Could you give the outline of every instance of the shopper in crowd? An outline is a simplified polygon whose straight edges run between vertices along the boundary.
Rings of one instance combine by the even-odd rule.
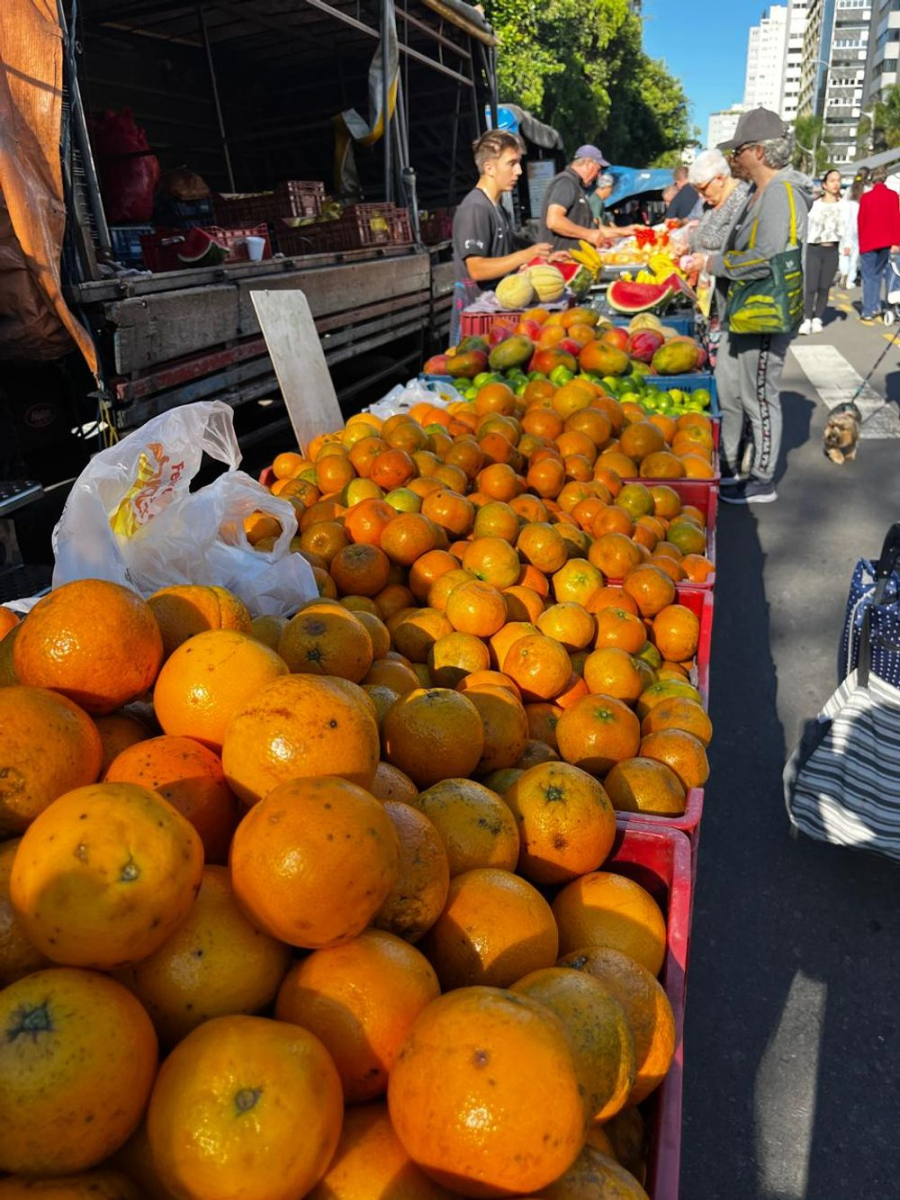
[[[610,165],[597,147],[592,145],[582,145],[576,150],[573,160],[549,182],[543,199],[539,236],[542,242],[550,244],[556,252],[577,249],[579,240],[584,240],[595,246],[603,245],[614,236],[596,225],[588,197],[603,167]],[[615,236],[622,236],[620,229]]]
[[[822,180],[822,194],[811,206],[808,218],[806,255],[804,276],[805,288],[804,319],[798,331],[802,335],[821,333],[830,290],[836,275],[839,263],[839,249],[844,214],[841,205],[841,172],[833,168],[826,172]]]
[[[733,174],[751,184],[748,199],[727,235],[723,249],[710,255],[699,252],[691,256],[690,266],[733,282],[772,279],[770,260],[804,241],[810,200],[809,179],[790,168],[792,145],[790,132],[778,114],[760,107],[741,115],[733,138],[718,147],[728,153]],[[721,411],[722,500],[735,504],[763,503],[777,500],[774,476],[780,452],[782,433],[780,381],[792,332],[741,333],[724,330],[716,364],[716,379]],[[753,440],[753,461],[750,476],[741,480],[738,469],[745,415],[749,419]]]
[[[455,214],[453,224],[453,246],[457,280],[462,283],[473,280],[478,289],[491,289],[497,280],[517,270],[536,257],[547,258],[552,250],[548,244],[521,246],[508,213],[501,202],[502,196],[513,189],[522,173],[521,160],[525,147],[517,135],[502,130],[489,130],[474,143],[473,152],[479,176],[476,186],[464,197]]]
[[[890,254],[900,246],[900,197],[886,186],[887,170],[883,167],[876,167],[871,174],[872,188],[860,197],[858,216],[858,232],[863,294],[861,316],[862,323],[871,324],[881,315],[883,303],[883,287]]]
[[[673,186],[676,192],[667,203],[665,214],[665,220],[672,220],[676,219],[683,221],[698,218],[702,215],[703,207],[703,202],[697,191],[688,181],[689,171],[686,166],[682,165],[673,170]]]
[[[706,207],[697,225],[689,232],[687,245],[692,253],[709,255],[722,250],[728,234],[749,194],[749,183],[734,178],[728,161],[719,149],[710,149],[700,153],[689,169],[689,183],[701,197]],[[716,280],[714,307],[710,314],[721,322],[727,294],[727,279]]]
[[[859,245],[858,222],[859,202],[865,188],[866,173],[856,175],[846,195],[841,201],[841,234],[839,252],[839,265],[840,283],[841,287],[856,288],[859,263]]]
[[[601,173],[597,178],[594,189],[589,198],[589,203],[595,222],[599,225],[612,225],[611,215],[606,212],[606,205],[615,185],[615,178],[611,174]]]

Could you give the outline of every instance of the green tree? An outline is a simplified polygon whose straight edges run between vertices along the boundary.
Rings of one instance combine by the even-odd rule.
[[[541,6],[531,0],[486,0],[487,15],[501,40],[498,71],[501,99],[516,102],[559,130],[569,151],[584,141],[597,141],[611,160],[626,165],[645,166],[668,153],[680,150],[690,137],[689,107],[681,84],[668,71],[663,62],[649,58],[642,49],[641,23],[627,0],[549,0]]]
[[[818,175],[831,163],[831,141],[828,134],[824,132],[824,123],[821,117],[807,114],[796,117],[794,128],[794,140],[793,165],[813,175]]]
[[[868,112],[864,113],[860,120],[857,135],[857,153],[862,157],[900,146],[900,85],[893,85]]]

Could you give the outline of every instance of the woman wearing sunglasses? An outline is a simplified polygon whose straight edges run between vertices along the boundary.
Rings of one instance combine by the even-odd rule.
[[[728,153],[733,175],[750,183],[750,192],[719,252],[692,254],[689,266],[729,282],[725,321],[716,364],[716,379],[721,410],[722,501],[735,504],[766,503],[777,499],[774,479],[782,437],[780,383],[789,343],[803,316],[803,296],[799,249],[805,239],[811,194],[808,178],[790,169],[792,143],[781,116],[762,107],[742,114],[733,139],[718,148]],[[754,454],[750,477],[744,480],[737,472],[745,415],[752,429]]]

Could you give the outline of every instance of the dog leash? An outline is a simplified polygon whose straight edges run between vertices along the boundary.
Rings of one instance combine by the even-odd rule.
[[[892,348],[896,345],[898,338],[900,338],[900,326],[899,324],[893,336],[876,360],[865,377],[861,381],[857,389],[848,403],[853,405],[868,384],[873,374]]]

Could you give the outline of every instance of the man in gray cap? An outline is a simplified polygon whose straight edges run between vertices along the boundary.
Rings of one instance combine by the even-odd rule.
[[[551,244],[555,252],[576,249],[581,238],[596,247],[616,237],[621,237],[625,231],[617,230],[612,234],[596,227],[589,200],[589,194],[602,168],[609,165],[598,147],[589,144],[578,147],[572,162],[551,180],[544,195],[538,241]]]
[[[805,242],[808,211],[812,197],[809,178],[791,169],[792,138],[780,115],[761,107],[741,115],[733,138],[717,147],[727,155],[734,176],[752,185],[720,252],[691,255],[690,267],[729,282],[729,297],[734,283],[771,278],[771,259]],[[767,503],[777,499],[774,478],[779,458],[782,433],[780,382],[787,350],[802,316],[802,277],[791,281],[791,318],[783,330],[767,333],[736,332],[723,326],[715,373],[722,418],[720,454],[722,467],[721,500],[733,504]],[[749,478],[740,478],[741,442],[745,418],[750,422],[753,438],[753,460]]]

